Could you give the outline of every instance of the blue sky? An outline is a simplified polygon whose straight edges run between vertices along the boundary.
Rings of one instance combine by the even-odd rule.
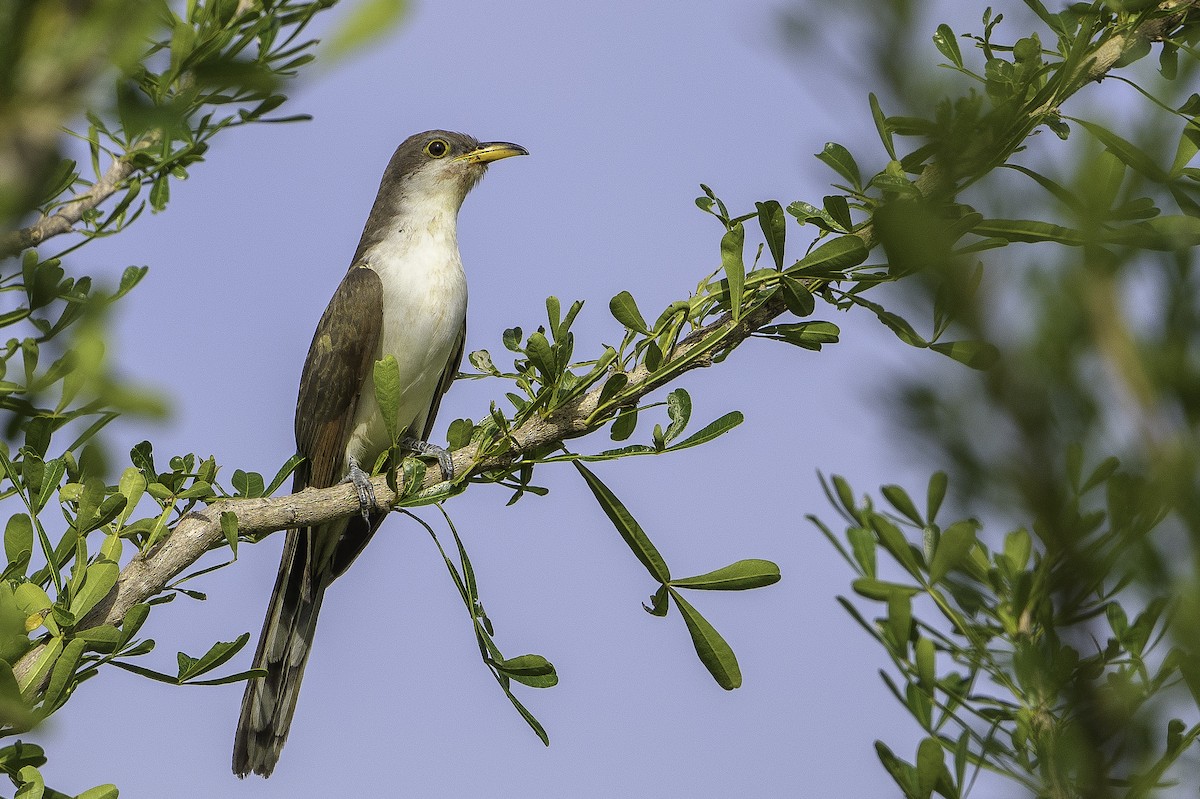
[[[816,471],[845,474],[860,493],[899,481],[923,496],[925,470],[892,432],[880,398],[890,369],[945,369],[940,357],[903,346],[870,317],[837,317],[844,341],[818,355],[766,341],[749,343],[721,365],[686,376],[696,427],[734,408],[746,413],[746,424],[713,444],[676,455],[597,465],[596,471],[629,506],[677,574],[700,573],[749,556],[778,562],[784,581],[757,592],[693,597],[738,653],[746,685],[728,694],[714,684],[695,657],[680,617],[652,618],[640,608],[654,587],[569,466],[538,470],[551,494],[506,508],[507,492],[476,487],[448,506],[473,558],[484,600],[506,655],[538,651],[556,664],[561,682],[555,689],[520,693],[552,736],[548,750],[527,730],[480,663],[468,619],[426,532],[399,516],[389,520],[351,571],[329,592],[288,745],[273,778],[236,780],[228,767],[242,687],[170,688],[113,670],[84,685],[42,737],[49,751],[48,782],[70,792],[111,780],[129,797],[282,797],[342,795],[491,796],[748,795],[869,796],[895,793],[871,747],[877,737],[911,759],[918,735],[876,676],[884,657],[835,603],[852,576],[804,516],[834,517],[819,489]],[[542,324],[546,295],[587,301],[575,328],[577,358],[619,338],[608,298],[629,289],[650,318],[717,267],[720,227],[692,204],[703,181],[740,213],[762,199],[818,201],[832,176],[813,156],[830,139],[869,144],[868,86],[847,84],[825,65],[781,50],[775,3],[614,2],[599,8],[540,1],[486,7],[461,1],[420,4],[400,30],[363,56],[309,79],[283,110],[314,114],[312,123],[251,128],[222,137],[190,179],[173,187],[170,209],[76,255],[73,267],[115,276],[127,264],[148,264],[152,271],[123,308],[112,355],[129,378],[159,387],[172,401],[174,416],[164,425],[127,425],[118,432],[125,446],[150,437],[159,456],[191,451],[217,455],[227,479],[235,467],[271,473],[293,452],[292,415],[299,372],[316,320],[348,265],[384,166],[397,143],[413,132],[438,126],[523,144],[532,155],[498,163],[468,199],[460,216],[460,242],[471,288],[468,346],[502,357],[501,330]],[[198,655],[213,641],[259,630],[284,537],[277,534],[191,586],[210,595],[203,604],[182,599],[157,611],[144,632],[160,643],[146,665],[172,671],[176,649]],[[437,435],[456,417],[480,418],[503,385],[459,381],[442,404]],[[792,226],[789,256],[799,257],[807,232]],[[602,433],[574,446],[595,452],[610,445]],[[248,668],[252,644],[234,665]]]

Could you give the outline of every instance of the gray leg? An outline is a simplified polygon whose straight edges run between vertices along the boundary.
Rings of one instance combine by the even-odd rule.
[[[449,452],[443,448],[434,444],[411,437],[406,436],[400,440],[399,444],[401,448],[407,449],[421,456],[435,456],[445,479],[451,481],[454,477],[454,466]]]
[[[374,490],[368,475],[361,468],[356,460],[352,456],[349,460],[349,471],[343,482],[353,483],[357,492],[362,518],[368,521],[370,512],[377,509],[377,502]]]

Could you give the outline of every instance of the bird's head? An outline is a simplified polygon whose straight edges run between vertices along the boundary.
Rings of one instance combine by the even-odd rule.
[[[457,211],[466,195],[482,177],[491,162],[509,157],[529,154],[525,148],[509,142],[481,142],[466,134],[441,130],[431,130],[411,136],[398,146],[386,170],[383,183],[385,187],[391,186],[405,205],[444,202]]]

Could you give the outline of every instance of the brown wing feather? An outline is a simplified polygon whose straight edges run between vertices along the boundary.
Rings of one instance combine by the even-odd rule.
[[[382,325],[383,305],[381,280],[374,271],[365,267],[353,267],[347,273],[320,319],[303,368],[296,409],[295,430],[298,452],[308,460],[303,485],[296,485],[296,491],[306,486],[328,487],[344,479],[344,459],[350,424],[363,386],[372,367]]]
[[[268,672],[264,678],[247,682],[234,743],[233,769],[240,777],[252,772],[268,776],[272,771],[287,737],[325,588],[341,572],[332,558],[343,536],[365,543],[386,514],[374,513],[368,523],[360,517],[319,527],[289,530],[276,582],[253,663]],[[298,451],[307,459],[295,473],[294,489],[330,486],[342,480],[349,427],[364,382],[372,364],[382,323],[382,287],[378,275],[368,268],[354,267],[344,277],[319,322],[302,372],[295,423]]]

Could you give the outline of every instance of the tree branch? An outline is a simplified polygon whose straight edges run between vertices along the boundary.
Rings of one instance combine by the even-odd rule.
[[[0,258],[14,255],[26,249],[37,246],[49,238],[72,231],[85,213],[95,208],[118,191],[136,170],[133,160],[136,155],[158,144],[162,138],[160,133],[152,132],[142,139],[125,154],[114,159],[103,176],[83,192],[77,195],[52,214],[43,216],[30,226],[0,236]]]

